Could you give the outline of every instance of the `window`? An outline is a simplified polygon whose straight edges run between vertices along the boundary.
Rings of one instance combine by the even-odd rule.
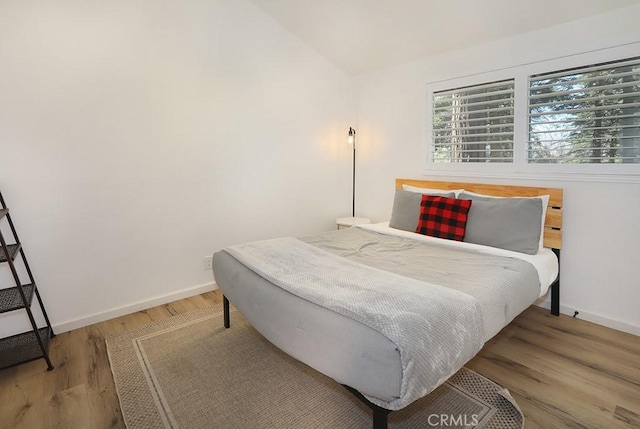
[[[477,162],[513,162],[514,122],[514,79],[504,81],[494,82],[437,92],[433,92],[432,107],[433,122],[432,129],[432,158],[434,162],[456,163]]]
[[[568,179],[567,173],[577,180],[640,181],[640,43],[613,48],[516,66],[479,74],[470,74],[453,79],[434,81],[427,85],[426,113],[427,161],[428,173],[501,176],[517,174],[537,177],[541,174],[559,175]]]
[[[528,114],[529,132],[527,159],[528,163],[640,163],[640,57],[631,60],[619,61],[537,75],[529,77],[529,110]]]

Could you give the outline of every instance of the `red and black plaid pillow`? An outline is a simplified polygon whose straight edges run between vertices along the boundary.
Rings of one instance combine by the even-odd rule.
[[[453,240],[462,241],[464,237],[468,214],[472,201],[438,196],[422,195],[420,215],[418,222],[416,232],[425,235]]]

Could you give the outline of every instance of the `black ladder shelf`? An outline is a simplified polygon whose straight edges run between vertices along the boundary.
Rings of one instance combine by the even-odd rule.
[[[0,369],[6,368],[30,361],[42,358],[46,361],[49,371],[54,368],[49,357],[48,351],[49,341],[55,335],[53,331],[33,276],[7,207],[0,192],[0,225],[7,223],[12,236],[8,245],[0,227],[0,265],[7,263],[11,272],[15,286],[8,287],[0,289],[0,313],[4,313],[19,310],[25,310],[31,324],[32,329],[16,335],[0,339]],[[34,294],[37,299],[46,324],[44,327],[38,327],[31,308],[32,301]],[[19,256],[29,279],[29,283],[23,284],[16,266],[16,261]]]

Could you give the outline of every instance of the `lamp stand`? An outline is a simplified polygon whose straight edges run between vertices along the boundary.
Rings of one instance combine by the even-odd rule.
[[[353,147],[353,159],[352,182],[352,217],[356,218],[355,217],[355,203],[356,181],[356,145],[355,136],[356,132],[351,126],[349,132],[349,143],[351,143]]]

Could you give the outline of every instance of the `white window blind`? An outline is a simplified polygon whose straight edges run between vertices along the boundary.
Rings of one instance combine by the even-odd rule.
[[[583,67],[529,76],[528,112],[529,132],[527,155],[527,163],[564,163],[568,164],[601,163],[640,163],[640,57]]]
[[[499,162],[513,162],[514,120],[514,79],[500,81],[435,92],[432,96],[432,161],[438,163]]]

